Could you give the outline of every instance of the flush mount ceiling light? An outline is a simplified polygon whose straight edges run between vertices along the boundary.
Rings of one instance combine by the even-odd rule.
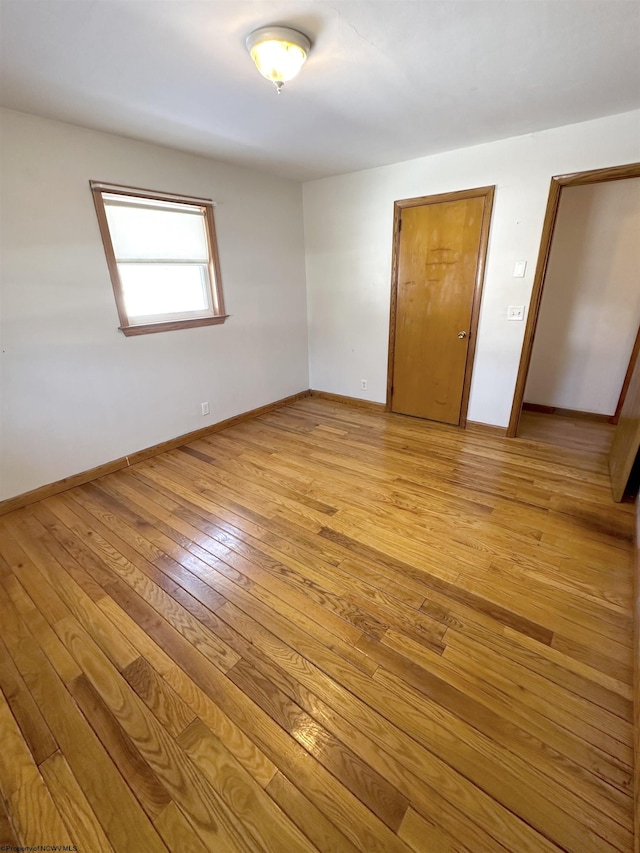
[[[311,46],[309,39],[298,31],[285,27],[270,26],[259,29],[251,33],[246,40],[246,46],[259,72],[267,79],[273,82],[279,95],[284,84],[296,76],[304,63]]]

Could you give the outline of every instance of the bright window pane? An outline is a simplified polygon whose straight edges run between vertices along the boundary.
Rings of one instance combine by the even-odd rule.
[[[193,212],[110,204],[106,201],[105,209],[116,259],[123,260],[169,259],[202,261],[206,263],[208,259],[208,247],[205,227],[204,216],[198,208],[192,207]]]
[[[131,317],[151,316],[163,314],[179,314],[187,312],[206,312],[211,310],[208,282],[208,270],[206,264],[133,264],[119,263],[119,269],[127,315]]]

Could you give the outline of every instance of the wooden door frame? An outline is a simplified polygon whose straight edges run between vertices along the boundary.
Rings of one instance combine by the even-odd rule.
[[[621,412],[625,401],[630,382],[640,351],[640,326],[639,326],[634,345],[621,390],[615,413],[608,421],[616,426],[620,419]]]
[[[619,166],[566,174],[552,177],[545,216],[525,331],[508,429],[506,437],[516,437],[521,415],[527,378],[528,376],[548,265],[561,195],[564,188],[640,177],[640,163],[633,163]]]
[[[391,407],[394,367],[397,312],[398,269],[400,241],[400,224],[402,211],[407,208],[458,201],[481,197],[484,201],[476,275],[473,294],[470,327],[468,331],[469,341],[466,360],[460,415],[458,426],[465,428],[475,351],[482,293],[485,273],[489,234],[495,187],[495,185],[394,201],[393,238],[388,363],[387,390],[385,411],[392,411]]]

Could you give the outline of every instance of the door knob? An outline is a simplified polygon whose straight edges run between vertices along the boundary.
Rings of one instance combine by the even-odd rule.
[[[467,332],[465,331],[460,331],[457,336],[459,339],[463,339],[467,337]]]

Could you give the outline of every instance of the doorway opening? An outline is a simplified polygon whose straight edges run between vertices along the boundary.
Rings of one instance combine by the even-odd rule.
[[[640,182],[640,163],[561,176],[552,178],[510,421],[507,435],[596,452],[606,460],[640,345],[637,238],[632,238],[640,213]]]

